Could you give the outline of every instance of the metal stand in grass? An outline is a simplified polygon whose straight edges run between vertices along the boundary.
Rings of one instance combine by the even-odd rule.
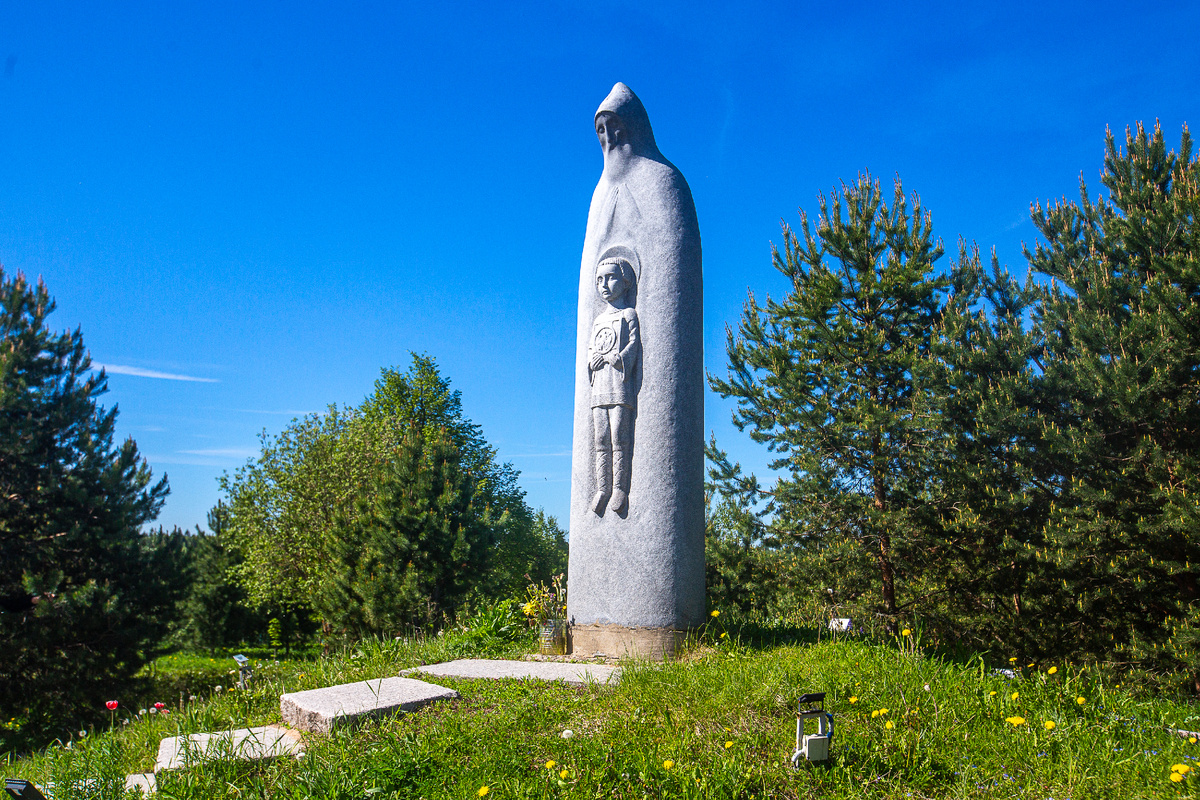
[[[797,726],[796,731],[796,749],[791,759],[794,767],[798,768],[802,759],[811,762],[828,762],[830,747],[834,732],[833,716],[822,708],[826,692],[804,694],[798,698]],[[805,723],[809,720],[816,720],[816,733],[805,735]]]

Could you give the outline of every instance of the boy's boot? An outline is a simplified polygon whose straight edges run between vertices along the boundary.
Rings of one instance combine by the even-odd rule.
[[[602,515],[612,492],[612,452],[608,450],[600,450],[595,455],[595,474],[597,490],[593,498],[592,507],[596,515]]]
[[[613,454],[613,463],[615,488],[613,492],[610,507],[615,513],[623,514],[627,508],[628,502],[628,491],[630,486],[631,468],[629,454],[622,450],[615,450]]]

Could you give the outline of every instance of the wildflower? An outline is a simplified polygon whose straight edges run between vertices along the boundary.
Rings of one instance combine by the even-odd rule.
[[[1013,716],[1005,719],[1005,721],[1015,727],[1018,727],[1026,722],[1025,718],[1020,716]]]
[[[488,786],[484,785],[485,786],[481,786],[477,792],[477,797],[483,797],[488,794],[490,790]]]
[[[224,688],[220,685],[215,686],[215,692],[221,692]],[[303,673],[301,673],[301,676],[303,676]]]
[[[871,717],[874,718],[878,717],[880,713],[878,710],[873,710],[871,713]]]
[[[556,762],[553,760],[548,760],[545,764],[545,768],[548,770],[552,770],[556,766]]]
[[[573,737],[573,731],[569,729],[564,729],[560,735],[561,738],[568,739]]]
[[[1046,720],[1043,724],[1045,730],[1049,731],[1054,729],[1056,725],[1054,721],[1050,720]]]
[[[888,720],[885,725],[885,728],[890,730],[894,728],[894,723],[890,720]]]
[[[161,711],[165,706],[165,704],[161,702],[156,702],[154,705],[155,708]]]
[[[1027,664],[1027,668],[1032,668],[1036,665],[1035,664],[1031,662],[1032,663]]]
[[[559,779],[566,780],[569,776],[569,770],[563,769],[559,774]]]
[[[720,611],[716,609],[714,609],[711,613],[710,617],[714,618],[718,617],[720,615]]]
[[[1056,674],[1057,670],[1057,666],[1051,666],[1047,671],[1047,675],[1052,675]]]
[[[998,692],[994,691],[990,691],[989,694],[989,696],[996,696]]]
[[[930,685],[927,683],[928,684],[924,684],[923,689],[924,687],[924,691],[929,692],[931,691]]]
[[[106,702],[107,709],[111,711],[115,711],[118,707],[119,703],[115,700],[111,700]]]
[[[1019,692],[1013,692],[1011,696],[1011,700],[1017,700],[1019,697]]]
[[[189,702],[193,702],[197,700],[197,696],[193,694],[194,695],[189,695]]]
[[[674,764],[674,760],[665,760],[663,763],[663,767],[665,770],[669,770],[673,768]]]
[[[857,696],[851,696],[849,699],[849,703],[853,704],[857,703],[858,699]]]
[[[1172,782],[1179,783],[1184,780],[1184,776],[1181,774],[1173,771],[1170,775],[1170,779]]]
[[[902,632],[902,636],[907,637],[911,636],[911,630],[907,628],[905,628]]]
[[[1008,659],[1010,663],[1015,663],[1017,660],[1017,658],[1015,657],[1011,657]]]
[[[726,638],[727,634],[727,632],[722,632],[719,638]]]
[[[1193,736],[1188,738],[1188,740],[1190,744],[1196,744],[1198,740],[1197,741],[1197,737]]]
[[[730,748],[734,745],[733,741],[726,741],[724,746],[726,750]]]
[[[1082,696],[1080,696],[1076,698],[1076,703],[1081,706],[1085,704],[1087,699]]]
[[[1178,773],[1185,776],[1187,772],[1191,771],[1191,767],[1187,765],[1179,763],[1172,766],[1171,770]]]
[[[152,714],[157,714],[158,710],[155,708],[150,708],[147,713]]]
[[[883,708],[881,709],[880,710],[880,714],[883,715],[887,714],[890,710],[887,708]]]
[[[80,738],[85,738],[87,735],[87,731],[85,730],[80,730],[79,733]]]

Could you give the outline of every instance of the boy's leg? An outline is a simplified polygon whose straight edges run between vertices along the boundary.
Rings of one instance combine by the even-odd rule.
[[[592,408],[595,458],[594,473],[596,491],[592,500],[593,511],[598,515],[602,515],[612,492],[612,433],[610,428],[608,410],[602,406]]]
[[[627,510],[628,496],[631,480],[632,434],[632,410],[624,406],[615,406],[610,409],[610,428],[613,433],[613,459],[614,487],[610,509],[621,515]]]

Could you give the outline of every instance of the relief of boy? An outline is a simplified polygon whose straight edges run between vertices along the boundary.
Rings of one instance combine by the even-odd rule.
[[[594,319],[588,351],[588,363],[594,436],[596,492],[591,503],[595,514],[602,515],[606,507],[621,515],[627,509],[632,453],[632,438],[636,397],[634,377],[640,355],[639,327],[637,313],[633,308],[635,277],[631,265],[622,258],[607,258],[598,263],[596,274],[597,292],[608,305]]]

